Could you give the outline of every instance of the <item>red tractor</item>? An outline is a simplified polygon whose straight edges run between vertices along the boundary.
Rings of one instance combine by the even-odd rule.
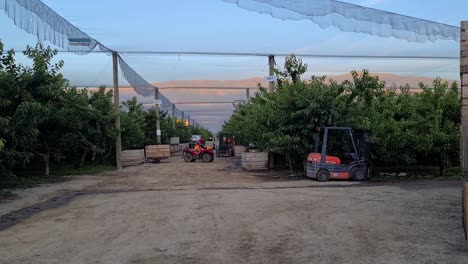
[[[208,147],[206,148],[202,145],[197,143],[193,149],[192,148],[184,149],[183,154],[184,152],[184,160],[187,162],[193,162],[197,160],[201,160],[204,162],[212,162],[214,159],[214,153],[212,149]]]

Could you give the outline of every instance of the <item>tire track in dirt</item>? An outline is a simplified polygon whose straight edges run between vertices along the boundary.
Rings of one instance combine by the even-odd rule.
[[[317,185],[303,186],[287,186],[265,187],[217,187],[195,188],[159,188],[137,189],[131,189],[111,190],[101,191],[97,190],[95,191],[67,192],[44,201],[35,204],[31,206],[16,210],[0,216],[0,231],[4,230],[17,224],[43,211],[51,209],[55,209],[66,205],[76,198],[82,195],[116,194],[117,193],[148,192],[171,191],[185,191],[189,190],[200,191],[214,190],[212,191],[227,190],[266,190],[289,189],[327,188],[365,187],[371,184],[368,183],[363,185],[359,184],[360,185],[327,185],[321,186]]]
[[[281,186],[261,187],[230,186],[220,187],[195,187],[176,188],[172,187],[166,188],[129,188],[109,190],[90,189],[86,190],[66,192],[46,200],[18,210],[12,211],[6,214],[0,216],[0,231],[7,229],[43,211],[51,209],[55,209],[66,205],[76,198],[82,195],[89,195],[112,194],[122,193],[145,192],[164,192],[189,191],[203,191],[236,190],[270,190],[293,189],[315,189],[338,188],[362,188],[395,185],[407,185],[401,188],[414,188],[416,184],[423,189],[428,182],[407,182],[383,181],[371,181],[369,182],[363,182],[355,184],[351,184],[345,185],[337,183],[318,185]],[[105,185],[100,184],[100,187],[104,187]],[[443,184],[438,186],[443,187]]]

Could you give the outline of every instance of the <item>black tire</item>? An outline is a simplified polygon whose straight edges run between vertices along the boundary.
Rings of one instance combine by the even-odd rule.
[[[187,153],[184,154],[184,158],[185,162],[191,162],[195,159],[193,159],[193,155],[192,154],[187,152]]]
[[[353,167],[355,168],[351,169],[350,174],[351,178],[355,181],[365,181],[367,178],[367,172],[365,168],[361,167]]]
[[[330,177],[330,173],[326,170],[319,170],[316,175],[316,177],[317,181],[322,182],[329,181]]]
[[[211,155],[211,160],[208,162],[213,162],[214,158],[214,155]]]
[[[203,163],[204,162],[211,162],[213,158],[211,154],[207,153],[204,153],[202,156]]]

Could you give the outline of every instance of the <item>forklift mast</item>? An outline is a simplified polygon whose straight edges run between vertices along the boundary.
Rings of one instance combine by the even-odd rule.
[[[359,152],[360,161],[361,160],[369,162],[370,162],[371,156],[370,145],[371,141],[370,134],[370,130],[366,129],[358,129],[353,131],[355,136],[356,145]]]
[[[346,132],[349,136],[350,137],[354,153],[359,157],[359,153],[358,153],[353,135],[352,128],[348,127],[325,127],[324,130],[324,136],[322,145],[321,156],[321,161],[326,162],[327,151],[328,145],[328,139],[329,131],[332,130],[339,130],[346,131]],[[360,159],[358,157],[358,163]]]
[[[346,134],[351,140],[353,151],[356,155],[358,163],[366,162],[370,162],[370,130],[366,129],[353,129],[349,127],[325,127],[324,130],[321,154],[322,161],[326,160],[327,151],[329,138],[329,132],[332,130],[338,130],[345,131]]]

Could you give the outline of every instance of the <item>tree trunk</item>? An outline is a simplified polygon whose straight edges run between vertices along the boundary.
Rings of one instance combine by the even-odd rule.
[[[320,153],[318,152],[322,150],[319,150],[320,140],[320,132],[316,131],[318,132],[315,132],[313,136],[314,144],[314,151],[312,152],[316,153]]]
[[[307,162],[307,158],[305,158],[304,160],[303,158],[302,165],[302,174],[303,176],[307,176],[307,167],[308,163]]]
[[[113,145],[110,145],[109,150],[109,152],[108,150],[105,156],[104,155],[104,160],[107,161],[110,159],[111,155],[113,152]]]
[[[50,150],[47,142],[45,138],[46,137],[42,137],[42,141],[44,149],[44,154],[40,154],[41,157],[42,155],[43,160],[44,172],[44,176],[50,176]]]
[[[294,173],[291,159],[289,154],[287,154],[288,161],[289,165],[289,168],[290,176],[294,175]]]
[[[91,160],[94,161],[95,161],[96,155],[96,150],[93,150],[92,155],[92,156]]]
[[[82,148],[83,150],[80,160],[78,167],[80,168],[84,165],[86,158],[87,154],[88,156],[89,150],[90,149],[83,147]]]
[[[447,163],[445,158],[444,157],[440,157],[439,162],[439,176],[441,177],[445,177],[446,175],[446,165]]]
[[[439,173],[440,177],[445,177],[446,175],[446,170],[444,165],[442,164],[440,164],[439,169]]]
[[[269,169],[273,169],[274,167],[274,156],[273,154],[269,152],[268,155],[269,157],[268,162],[269,160],[268,167]]]
[[[44,171],[44,176],[50,176],[50,154],[48,151],[46,154],[42,154],[43,159]]]

